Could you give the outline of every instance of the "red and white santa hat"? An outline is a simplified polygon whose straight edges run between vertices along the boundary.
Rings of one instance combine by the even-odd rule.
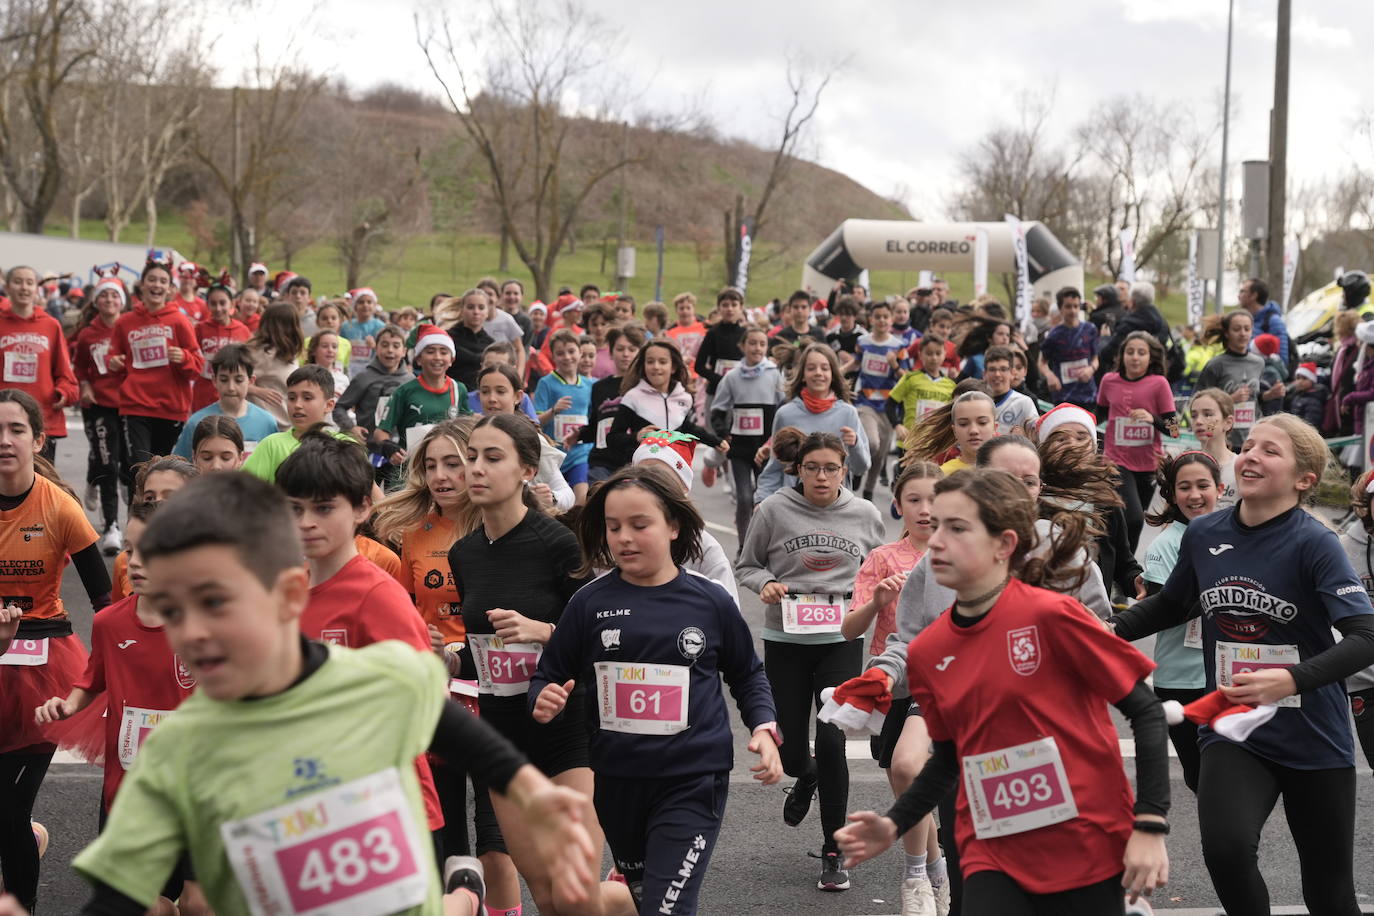
[[[92,292],[92,301],[98,298],[105,289],[114,290],[118,295],[122,306],[128,305],[128,296],[127,289],[123,281],[118,276],[107,276],[100,279],[95,285]]]
[[[252,262],[248,271],[249,276],[260,273],[265,274],[269,273],[267,266],[261,262]]]
[[[198,265],[188,260],[180,263],[177,268],[177,275],[181,277],[195,277],[199,270]]]
[[[273,285],[275,290],[278,295],[284,294],[286,288],[290,281],[296,278],[298,274],[291,271],[282,271],[277,274]]]
[[[1162,703],[1168,725],[1180,725],[1185,719],[1199,725],[1206,725],[1223,738],[1236,742],[1243,742],[1258,728],[1272,719],[1278,710],[1276,705],[1253,706],[1233,703],[1218,689],[1185,706],[1173,700]]]
[[[431,346],[441,346],[447,349],[451,354],[456,355],[456,349],[452,339],[449,334],[436,326],[427,324],[419,326],[414,352],[418,355],[423,353],[425,349]]]
[[[365,295],[371,297],[374,303],[377,303],[379,300],[377,295],[373,289],[369,287],[362,287],[349,290],[347,296],[350,302],[356,302],[360,297]]]
[[[818,715],[820,721],[834,725],[854,737],[881,734],[886,717],[891,708],[892,699],[885,676],[879,668],[870,668],[864,674],[849,680],[836,687],[823,689],[820,695],[824,705]]]
[[[639,464],[651,460],[659,461],[668,465],[681,479],[685,490],[690,492],[694,477],[692,465],[695,448],[699,440],[695,437],[684,433],[659,429],[647,432],[642,438],[633,456],[633,464]]]
[[[1295,371],[1295,377],[1300,377],[1309,379],[1312,383],[1316,383],[1318,379],[1317,374],[1317,365],[1313,362],[1301,363]]]
[[[1046,412],[1037,422],[1037,437],[1040,442],[1045,442],[1054,431],[1066,425],[1077,425],[1084,429],[1095,439],[1097,433],[1095,416],[1081,406],[1065,403],[1057,406]]]

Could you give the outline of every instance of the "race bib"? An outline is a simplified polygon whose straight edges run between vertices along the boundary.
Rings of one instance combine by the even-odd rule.
[[[374,426],[381,426],[385,420],[391,399],[390,395],[378,397],[376,406],[374,410]]]
[[[608,447],[607,442],[608,433],[614,421],[614,416],[601,419],[598,423],[596,430],[596,449],[603,450]]]
[[[90,355],[99,375],[104,375],[109,373],[107,360],[109,347],[109,341],[105,340],[93,345],[90,350]]]
[[[736,407],[733,413],[732,425],[730,431],[732,435],[741,435],[760,436],[764,434],[764,408],[756,407]]]
[[[1250,643],[1219,642],[1215,643],[1216,663],[1216,682],[1219,687],[1232,687],[1234,675],[1265,670],[1289,668],[1301,662],[1299,651],[1296,645],[1270,645]],[[1279,700],[1277,706],[1297,708],[1301,706],[1301,695],[1294,695]]]
[[[1117,417],[1114,424],[1113,437],[1114,444],[1118,447],[1136,447],[1153,444],[1155,430],[1153,424],[1147,421],[1134,420],[1128,417]]]
[[[1062,384],[1072,384],[1078,381],[1075,374],[1079,369],[1090,367],[1091,363],[1089,359],[1079,359],[1061,362],[1059,368],[1059,377]]]
[[[1185,633],[1183,642],[1184,648],[1199,649],[1203,648],[1202,634],[1202,621],[1201,617],[1196,617],[1189,620],[1186,625]]]
[[[6,653],[0,656],[0,665],[25,666],[43,666],[47,664],[49,653],[49,645],[46,637],[37,639],[14,639]]]
[[[432,878],[421,850],[430,839],[419,831],[395,767],[315,793],[245,819],[224,823],[220,829],[228,857],[253,916],[275,916],[286,913],[315,916],[366,916],[404,911],[424,904]]]
[[[480,693],[498,696],[514,696],[525,695],[528,691],[530,679],[535,671],[543,647],[533,643],[508,643],[493,634],[469,634],[468,638],[477,671]]]
[[[788,595],[782,599],[783,632],[797,634],[839,633],[847,604],[843,595],[833,594],[805,594],[796,596]]]
[[[37,383],[39,356],[35,353],[12,351],[4,352],[3,375],[4,382],[26,384]]]
[[[422,424],[406,428],[406,451],[413,451],[423,440],[433,428],[436,424]]]
[[[370,362],[375,354],[375,349],[360,343],[355,342],[352,347],[348,369],[349,378],[356,377]]]
[[[865,351],[861,363],[861,370],[862,374],[870,376],[884,377],[892,373],[892,368],[888,362],[884,353]]]
[[[1256,402],[1252,400],[1234,404],[1233,416],[1235,429],[1248,429],[1256,423]]]
[[[245,458],[251,455],[254,450],[258,445],[258,440],[245,440],[244,445],[244,450]]]
[[[148,369],[168,366],[170,362],[166,338],[151,338],[136,341],[131,344],[132,356],[131,361],[134,368],[141,369]]]
[[[166,710],[158,710],[128,706],[124,707],[118,738],[118,756],[121,765],[125,771],[129,769],[147,737],[172,711]]]
[[[634,734],[671,735],[684,731],[687,727],[690,669],[686,666],[603,662],[595,664],[600,724],[603,729]]]
[[[716,371],[718,375],[722,377],[739,365],[741,361],[739,360],[717,359],[716,364]]]
[[[1049,737],[994,752],[963,756],[963,773],[967,798],[977,838],[986,839],[1031,831],[1075,818],[1078,812],[1055,739]]]
[[[587,424],[588,419],[587,415],[565,414],[560,414],[554,417],[554,438],[561,444],[571,434],[578,431]]]
[[[916,406],[918,419],[923,418],[927,415],[939,409],[949,402],[936,400],[918,399]]]

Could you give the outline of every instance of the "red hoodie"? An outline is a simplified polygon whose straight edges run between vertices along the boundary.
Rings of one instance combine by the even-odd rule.
[[[43,410],[46,433],[54,438],[68,435],[64,411],[55,405],[56,395],[62,395],[68,404],[75,404],[80,395],[60,323],[39,306],[28,319],[16,315],[8,298],[0,298],[0,386],[22,390],[34,397]]]
[[[191,413],[192,383],[202,370],[204,363],[194,331],[187,317],[170,302],[154,315],[136,298],[132,310],[120,316],[115,325],[109,356],[125,356],[126,381],[121,390],[119,407],[121,415],[149,417],[184,422]],[[179,363],[170,362],[169,346],[184,350],[184,360]]]
[[[73,366],[78,381],[91,384],[97,406],[117,408],[120,401],[120,389],[125,377],[124,371],[110,368],[108,362],[114,329],[97,318],[78,332],[73,345]]]
[[[220,325],[211,320],[202,321],[195,326],[195,332],[201,348],[204,365],[201,376],[194,382],[192,412],[196,411],[218,401],[218,393],[213,384],[213,371],[209,363],[214,356],[224,345],[245,342],[252,336],[252,331],[241,321],[231,318],[228,326]]]

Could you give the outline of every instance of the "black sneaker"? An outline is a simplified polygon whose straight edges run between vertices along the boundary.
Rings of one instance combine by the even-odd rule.
[[[471,856],[449,856],[444,862],[444,893],[448,894],[456,890],[465,888],[473,892],[478,897],[478,912],[484,907],[485,893],[484,870],[480,860]]]
[[[808,814],[817,786],[815,777],[803,777],[795,782],[792,787],[783,789],[787,795],[783,810],[783,820],[790,826],[798,826]]]
[[[837,892],[849,889],[850,881],[848,870],[842,867],[843,861],[838,852],[825,852],[822,856],[822,871],[816,887],[822,891]]]

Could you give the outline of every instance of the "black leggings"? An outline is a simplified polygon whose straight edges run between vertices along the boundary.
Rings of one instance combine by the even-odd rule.
[[[847,765],[845,736],[839,728],[815,720],[815,713],[823,704],[818,695],[823,688],[836,686],[861,672],[863,640],[857,639],[845,642],[821,644],[801,644],[764,640],[764,664],[775,702],[778,726],[784,737],[780,755],[784,770],[789,777],[815,779],[818,784],[819,803],[825,850],[836,850],[833,833],[844,825],[848,806],[849,774]],[[807,739],[812,721],[815,721],[815,758],[810,757]]]
[[[1149,471],[1136,471],[1120,467],[1121,479],[1117,489],[1124,503],[1124,513],[1126,518],[1128,540],[1132,553],[1136,551],[1144,522],[1144,514],[1153,498],[1154,488],[1154,473]]]
[[[1169,726],[1169,736],[1178,756],[1183,772],[1185,784],[1196,795],[1198,788],[1198,778],[1200,763],[1200,750],[1198,744],[1197,726],[1186,719],[1181,724]],[[1186,689],[1156,687],[1152,689],[1161,701],[1174,700],[1185,705],[1204,696],[1207,692],[1204,688]]]
[[[1283,796],[1286,816],[1299,859],[1304,900],[1312,916],[1359,916],[1353,881],[1353,857],[1355,806],[1355,768],[1300,770],[1282,766],[1253,754],[1243,746],[1220,740],[1202,749],[1198,798],[1198,810],[1204,859],[1221,904],[1229,916],[1253,916],[1270,913],[1270,896],[1257,862],[1261,830],[1279,797]]]
[[[1125,899],[1120,874],[1088,886],[1050,894],[1033,894],[1024,890],[1007,874],[994,871],[978,871],[965,880],[963,913],[967,916],[1119,916],[1124,913]]]
[[[0,871],[6,892],[15,896],[26,910],[35,910],[39,878],[39,860],[38,849],[30,823],[33,806],[55,751],[39,753],[0,753]]]
[[[440,866],[448,855],[483,855],[489,852],[507,852],[488,792],[480,782],[473,781],[473,821],[476,845],[474,853],[467,829],[467,794],[468,774],[461,768],[452,766],[431,756],[431,766],[445,824],[439,832],[443,845]]]
[[[120,420],[117,408],[95,405],[82,410],[85,430],[89,445],[88,456],[87,483],[97,486],[100,494],[102,517],[106,529],[117,522],[118,504],[118,488],[121,470],[121,457],[123,442]]]
[[[134,492],[134,465],[144,462],[153,457],[171,455],[184,425],[182,422],[152,417],[124,415],[121,418],[124,452],[122,456],[121,477],[129,491],[130,502],[140,499],[140,495]]]

